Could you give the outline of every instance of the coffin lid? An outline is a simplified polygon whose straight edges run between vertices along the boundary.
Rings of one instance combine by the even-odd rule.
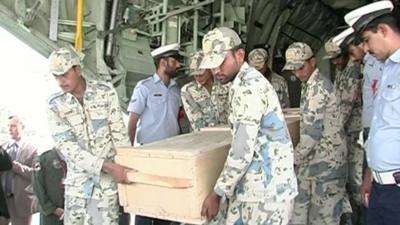
[[[155,157],[166,158],[191,158],[196,156],[225,146],[231,144],[231,134],[229,129],[218,129],[214,130],[210,130],[200,131],[182,135],[175,136],[170,138],[137,147],[123,147],[117,149],[117,153],[119,157],[125,156]]]

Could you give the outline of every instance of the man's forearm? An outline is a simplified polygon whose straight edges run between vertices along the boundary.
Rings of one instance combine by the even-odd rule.
[[[128,129],[128,133],[131,145],[133,146],[135,142],[135,137],[137,128],[137,124],[140,115],[133,112],[132,111],[129,118]]]
[[[128,130],[129,139],[132,146],[134,145],[136,132],[136,126],[132,127],[129,127]]]

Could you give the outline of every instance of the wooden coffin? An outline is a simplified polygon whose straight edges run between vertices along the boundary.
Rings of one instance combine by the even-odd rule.
[[[231,132],[227,129],[209,130],[203,131],[177,136],[157,142],[133,148],[121,148],[117,149],[116,163],[136,170],[128,174],[129,180],[134,183],[126,185],[119,185],[119,192],[120,204],[124,207],[125,211],[140,215],[193,224],[202,224],[206,220],[200,216],[201,208],[204,199],[212,190],[225,162],[231,141]]]

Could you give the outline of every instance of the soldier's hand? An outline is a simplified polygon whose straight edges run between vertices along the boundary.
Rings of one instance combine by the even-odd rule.
[[[211,220],[218,214],[220,201],[221,197],[219,196],[213,191],[213,192],[206,197],[203,203],[202,207],[201,216],[206,217],[209,222]]]
[[[106,160],[103,164],[103,171],[111,175],[117,183],[130,183],[128,179],[127,173],[132,170],[128,168],[117,164],[112,162],[106,162]]]
[[[369,199],[372,187],[372,173],[370,169],[368,168],[365,170],[363,183],[361,189],[361,195],[363,203],[366,208],[368,208],[369,204]]]
[[[61,217],[64,213],[64,210],[61,208],[56,208],[53,212],[53,214],[57,216],[57,217]]]

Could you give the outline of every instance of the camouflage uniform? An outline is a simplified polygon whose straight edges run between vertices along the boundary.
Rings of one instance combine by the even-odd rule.
[[[318,69],[315,69],[307,81],[302,84],[300,107],[300,141],[295,149],[295,163],[297,167],[297,175],[299,183],[299,194],[295,200],[294,214],[291,220],[290,224],[308,224],[312,225],[329,224],[335,225],[339,223],[342,212],[343,202],[345,194],[345,187],[347,168],[346,160],[347,154],[344,130],[342,124],[337,122],[342,120],[339,110],[331,81],[327,78],[320,74]],[[301,67],[313,54],[311,49],[307,44],[297,42],[292,44],[286,52],[286,62],[285,69],[294,70]]]
[[[333,38],[331,38],[325,43],[324,48],[326,52],[326,55],[321,58],[325,59],[329,59],[330,60],[339,57],[342,51],[340,47],[335,43],[333,42]],[[341,68],[335,67],[334,78],[333,76],[334,82],[334,86],[337,84],[339,79],[340,79],[340,75],[342,72]]]
[[[195,81],[192,81],[182,87],[181,96],[184,108],[187,116],[191,124],[192,130],[198,130],[204,127],[214,126],[218,124],[227,124],[228,122],[229,106],[228,101],[229,85],[221,85],[219,82],[215,81],[210,94],[207,89],[199,84]]]
[[[250,67],[245,63],[233,82],[230,92],[230,101],[233,108],[229,118],[233,128],[232,130],[233,140],[229,155],[223,171],[215,186],[215,191],[220,194],[224,194],[230,197],[230,204],[228,209],[227,224],[232,224],[241,221],[245,224],[265,224],[275,220],[279,224],[287,224],[290,211],[283,209],[290,209],[290,203],[297,193],[297,185],[293,167],[293,148],[286,125],[276,94],[270,84],[254,69]],[[270,206],[276,203],[276,209]],[[248,210],[247,218],[244,210]],[[260,198],[265,200],[260,202]],[[260,208],[261,204],[265,208]],[[238,212],[243,212],[239,216]]]
[[[334,37],[329,39],[325,44],[325,50],[327,54],[327,55],[322,58],[327,59],[331,60],[341,56],[342,50],[337,43],[338,41],[336,36]],[[343,204],[343,213],[340,224],[352,224],[351,219],[348,215],[352,214],[353,211],[350,202],[348,193],[346,192],[345,198]],[[339,108],[341,104],[340,102],[340,98],[337,94],[337,86],[340,82],[340,79],[342,79],[341,75],[343,71],[343,69],[339,67],[335,67],[334,76],[333,74],[334,82],[334,88],[338,102],[338,104]],[[342,116],[343,120],[344,120],[345,115]],[[341,34],[337,35],[340,36]]]
[[[347,224],[358,224],[361,222],[362,204],[361,196],[360,192],[362,183],[363,166],[364,156],[364,150],[358,142],[362,128],[361,114],[362,114],[361,84],[362,80],[360,62],[350,59],[341,73],[336,76],[335,83],[335,88],[336,94],[343,118],[343,125],[346,133],[348,153],[348,187],[347,191],[349,200],[348,202],[349,210],[344,212],[352,212],[352,216],[344,215],[342,219],[342,225],[347,219]],[[333,42],[342,49],[350,49],[350,46],[358,48],[354,43],[354,29],[350,27],[345,30],[333,38]],[[352,58],[349,54],[348,58]],[[350,205],[350,200],[352,204]]]
[[[289,108],[290,106],[289,94],[288,90],[288,86],[286,81],[283,77],[272,71],[270,71],[270,76],[266,78],[268,79],[268,80],[271,84],[276,92],[280,103],[282,108]]]
[[[196,80],[195,80],[183,86],[181,90],[181,96],[184,108],[193,130],[198,130],[204,127],[214,126],[218,124],[228,124],[229,105],[228,101],[229,87],[231,85],[221,85],[216,79],[212,86],[211,93],[204,87],[199,84]],[[190,75],[200,75],[205,71],[198,69],[203,54],[199,51],[194,54],[191,58],[190,71]]]
[[[362,174],[364,151],[362,147],[358,142],[359,136],[362,129],[361,115],[362,113],[361,86],[362,79],[361,76],[361,70],[360,63],[350,61],[337,80],[336,87],[336,95],[339,102],[341,111],[343,115],[344,126],[347,138],[348,158],[349,169],[348,176],[348,181],[350,189],[350,196],[358,206],[362,204],[360,192],[362,181]]]
[[[292,210],[293,199],[297,193],[297,185],[293,165],[293,148],[277,96],[269,82],[255,69],[244,62],[234,80],[230,89],[229,96],[232,109],[229,119],[231,124],[233,139],[225,165],[213,190],[220,196],[226,196],[229,200],[226,224],[250,224],[254,225],[269,224],[287,224]],[[202,63],[206,66],[215,65],[214,60],[224,58],[226,51],[242,43],[235,32],[228,28],[221,27],[211,31],[203,38],[203,50],[205,54],[205,58]],[[206,58],[208,53],[210,58]]]
[[[83,98],[82,106],[77,98],[71,94],[66,92],[56,93],[49,98],[48,107],[48,115],[50,127],[56,146],[64,156],[67,164],[68,171],[65,181],[65,210],[64,223],[71,225],[94,225],[105,224],[118,225],[118,213],[117,184],[110,175],[101,171],[104,160],[113,161],[116,153],[115,146],[128,145],[127,130],[123,122],[116,91],[110,83],[86,80],[86,88]],[[50,57],[50,68],[56,71],[60,67],[67,66],[71,67],[71,62],[76,56],[71,57],[71,53],[60,50],[52,53]]]
[[[288,87],[286,80],[284,78],[268,68],[267,69],[269,74],[266,75],[264,74],[273,87],[277,94],[280,103],[282,108],[289,108],[290,106],[289,94]],[[253,49],[249,54],[248,59],[250,66],[251,66],[255,67],[259,72],[261,70],[268,59],[268,54],[266,50],[261,48],[256,48],[258,49]]]

